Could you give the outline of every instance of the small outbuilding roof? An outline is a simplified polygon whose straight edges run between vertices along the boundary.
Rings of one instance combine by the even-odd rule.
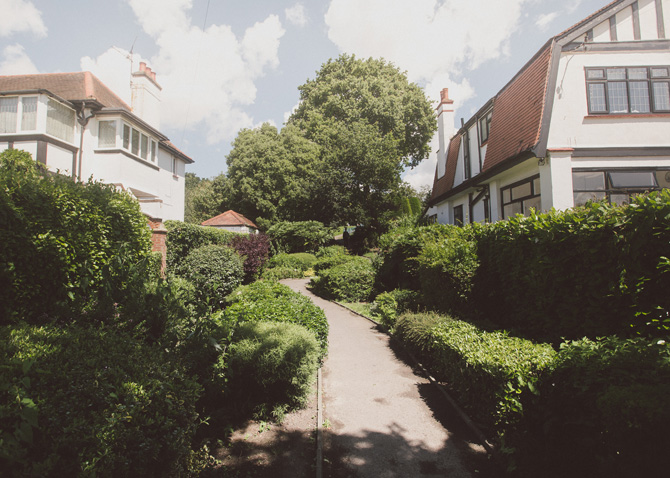
[[[229,226],[244,226],[251,227],[255,229],[259,228],[251,221],[242,215],[232,210],[229,210],[221,214],[211,218],[201,223],[204,226],[222,227]]]

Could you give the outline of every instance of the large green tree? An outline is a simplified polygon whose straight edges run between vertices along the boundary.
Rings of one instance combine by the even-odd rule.
[[[185,184],[185,212],[184,221],[186,222],[198,224],[225,211],[229,205],[229,196],[230,194],[228,178],[223,173],[211,179],[206,179],[200,178],[193,173],[186,173]]]

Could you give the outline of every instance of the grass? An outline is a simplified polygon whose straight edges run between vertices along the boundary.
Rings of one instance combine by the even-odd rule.
[[[373,320],[375,320],[372,310],[373,304],[365,302],[340,302],[341,305],[348,308],[357,313]]]

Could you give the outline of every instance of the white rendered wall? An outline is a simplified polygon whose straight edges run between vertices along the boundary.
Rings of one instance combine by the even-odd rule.
[[[646,39],[651,39],[653,40],[658,39],[658,31],[655,0],[638,0],[640,28],[641,38]]]
[[[561,210],[567,209],[574,206],[572,174],[571,151],[563,152],[551,152],[545,160],[543,165],[539,166],[541,190],[541,205],[542,211],[548,211],[554,208]]]

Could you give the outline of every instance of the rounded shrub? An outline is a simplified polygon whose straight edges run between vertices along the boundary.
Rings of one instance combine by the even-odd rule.
[[[246,322],[236,329],[234,342],[230,348],[227,364],[229,379],[228,386],[230,401],[235,403],[239,412],[254,410],[259,418],[273,418],[280,422],[287,410],[304,405],[319,366],[319,345],[314,335],[304,327],[293,323],[262,322]]]
[[[193,250],[185,259],[182,266],[183,276],[194,284],[198,300],[205,302],[212,308],[220,308],[224,302],[224,298],[240,285],[244,276],[243,260],[234,249],[226,246],[210,245]]]
[[[375,278],[375,271],[370,260],[354,255],[351,259],[344,263],[331,268],[321,271],[318,277],[312,279],[311,283],[315,293],[331,299],[350,302],[367,301],[371,295]]]
[[[304,272],[313,267],[313,266],[317,259],[315,255],[310,253],[291,253],[293,254],[280,253],[271,258],[268,263],[268,268],[290,268],[299,270]]]
[[[240,234],[234,232],[177,221],[170,220],[165,222],[165,226],[168,231],[166,240],[167,252],[166,262],[168,271],[179,274],[182,273],[182,264],[191,251],[206,245],[228,245],[233,238]]]
[[[195,471],[190,468],[195,456],[192,446],[198,421],[195,404],[200,392],[199,384],[185,375],[180,365],[168,360],[160,348],[148,345],[116,330],[105,328],[58,327],[21,325],[0,329],[0,467],[6,477],[43,476],[96,476],[105,477],[138,476],[156,477],[169,476],[186,476]]]

